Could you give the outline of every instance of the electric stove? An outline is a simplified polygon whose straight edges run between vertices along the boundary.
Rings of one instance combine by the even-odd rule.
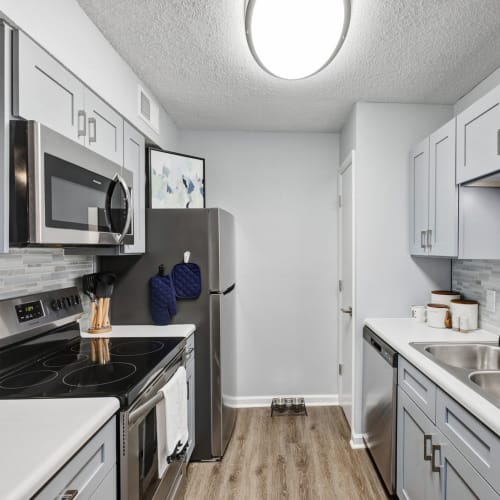
[[[163,395],[162,390],[178,370],[186,367],[185,338],[81,338],[78,321],[84,313],[77,287],[64,289],[0,301],[0,399],[115,397],[121,402],[117,422],[118,469],[120,498],[130,500],[152,500],[156,498],[182,498],[185,484],[187,444],[168,458],[169,466],[161,474],[159,468],[156,408]]]
[[[0,330],[0,338],[3,342],[0,346],[0,399],[54,398],[67,397],[118,397],[123,408],[129,406],[163,368],[169,364],[182,350],[184,345],[184,338],[141,338],[93,339],[80,337],[80,325],[74,320],[83,314],[77,289],[71,288],[65,290],[34,295],[0,302],[0,326],[9,326],[9,322],[17,319],[8,332]],[[29,339],[26,334],[31,331],[33,335]],[[66,305],[59,308],[58,301]],[[18,338],[25,339],[16,342]]]

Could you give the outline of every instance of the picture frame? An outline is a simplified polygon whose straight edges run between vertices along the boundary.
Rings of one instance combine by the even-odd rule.
[[[147,153],[148,193],[148,207],[154,209],[185,208],[206,208],[205,193],[205,159],[198,157],[165,150],[155,147],[148,147]]]

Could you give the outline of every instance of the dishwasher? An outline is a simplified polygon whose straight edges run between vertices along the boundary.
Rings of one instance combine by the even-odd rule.
[[[371,330],[365,326],[363,332],[364,341],[363,346],[363,420],[364,428],[363,439],[386,488],[390,495],[395,495],[396,489],[396,433],[397,411],[397,353],[383,341]]]

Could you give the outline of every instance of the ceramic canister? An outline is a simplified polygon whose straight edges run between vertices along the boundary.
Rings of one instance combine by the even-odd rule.
[[[476,330],[478,327],[478,314],[479,302],[472,300],[462,300],[456,299],[451,302],[452,322],[452,329],[465,333]]]
[[[431,303],[427,305],[427,323],[429,327],[438,328],[446,328],[451,326],[451,314],[449,306],[442,304],[435,304]]]
[[[417,306],[417,305],[411,307],[411,317],[417,321],[417,322],[424,323],[426,320],[426,307],[424,306]]]
[[[444,304],[450,306],[452,300],[456,300],[461,298],[461,294],[459,292],[451,291],[440,290],[436,290],[431,292],[431,304]]]

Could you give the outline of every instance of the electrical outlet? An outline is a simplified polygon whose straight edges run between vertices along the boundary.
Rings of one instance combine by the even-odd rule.
[[[486,311],[493,313],[495,312],[496,308],[496,291],[494,290],[486,290]]]

